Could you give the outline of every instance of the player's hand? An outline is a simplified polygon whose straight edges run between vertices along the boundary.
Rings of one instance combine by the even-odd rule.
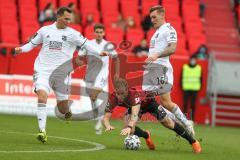
[[[16,47],[14,51],[14,56],[16,56],[21,53],[22,53],[22,49],[20,47]]]
[[[110,54],[108,52],[104,51],[100,53],[100,56],[108,56]]]
[[[128,127],[123,129],[122,129],[120,133],[120,135],[124,135],[124,136],[132,134],[131,133],[131,131],[132,129]]]
[[[114,127],[110,125],[111,126],[107,126],[105,130],[106,132],[109,131],[114,130],[116,128]]]
[[[159,55],[157,54],[153,54],[149,55],[147,59],[144,61],[149,64],[150,63],[151,63],[159,58]]]

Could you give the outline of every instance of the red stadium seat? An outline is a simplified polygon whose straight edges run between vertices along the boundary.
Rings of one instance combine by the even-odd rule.
[[[80,0],[80,10],[81,12],[87,10],[94,10],[98,11],[98,1],[94,0]]]
[[[127,18],[128,16],[132,16],[136,17],[134,16],[138,15],[138,17],[135,18],[138,18],[139,16],[138,7],[139,9],[138,4],[138,0],[122,0],[121,3],[121,12],[124,18]]]
[[[179,17],[173,17],[165,19],[168,21],[166,22],[168,22],[174,27],[177,32],[183,32],[182,25],[182,21],[181,17],[177,16]]]
[[[124,33],[122,29],[120,28],[106,28],[106,39],[111,42],[117,45],[118,47],[119,45],[123,40],[124,36]]]
[[[164,6],[170,4],[175,4],[179,6],[179,0],[162,0],[162,5]]]
[[[142,17],[146,17],[144,16],[149,15],[149,9],[154,6],[159,4],[159,0],[142,0],[142,5],[141,3],[142,11]]]
[[[70,24],[69,26],[78,31],[81,33],[82,33],[82,29],[81,25],[77,24]]]
[[[35,21],[31,22],[27,22],[23,24],[22,23],[21,30],[21,37],[22,43],[24,43],[28,42],[31,37],[37,32],[40,27],[38,23]]]
[[[36,0],[18,0],[18,4],[19,6],[26,5],[32,5],[36,7],[37,5],[36,4]]]
[[[186,38],[184,34],[180,32],[179,31],[177,37],[178,40],[177,44],[177,48],[182,49],[186,49],[187,48],[186,45]]]
[[[189,56],[190,55],[188,50],[186,49],[181,48],[177,48],[174,55],[178,55],[181,56],[179,55],[184,56]]]
[[[102,14],[103,23],[106,27],[110,27],[113,25],[111,24],[118,21],[118,19],[119,13],[117,12],[106,12]]]
[[[19,16],[21,25],[23,24],[21,23],[30,22],[28,21],[33,22],[38,22],[38,15],[36,6],[33,6],[23,5],[19,7]]]
[[[10,10],[6,9],[0,9],[0,21],[3,21],[11,19],[11,20],[15,20],[16,22],[17,18],[16,9],[15,7]]]
[[[94,31],[93,26],[87,26],[86,28],[85,26],[84,32],[84,36],[89,39],[94,39],[95,37],[94,35]]]
[[[150,29],[147,33],[147,39],[146,37],[148,45],[150,44],[151,37],[152,37],[156,30],[152,28],[153,29]]]
[[[185,31],[188,37],[192,36],[190,35],[192,34],[199,33],[203,33],[204,29],[203,31],[203,26],[201,20],[199,19],[195,19],[197,20],[192,21],[194,20],[190,21],[185,21]]]
[[[183,5],[192,5],[199,6],[200,1],[198,0],[183,0]]]
[[[96,10],[85,10],[83,11],[82,12],[82,25],[86,25],[87,21],[86,23],[87,17],[88,15],[92,15],[93,16],[93,20],[95,23],[99,23],[100,21],[100,16],[98,11]]]
[[[188,38],[188,43],[190,54],[191,54],[195,53],[200,46],[200,45],[205,44],[206,44],[206,36],[204,34],[200,33],[198,34],[190,35],[192,36]]]
[[[6,55],[1,55],[1,52],[0,55],[0,74],[8,74],[8,64],[9,66],[8,56]]]
[[[57,0],[39,0],[39,10],[41,11],[45,8],[48,3],[53,3],[55,8],[57,8]]]
[[[132,43],[132,47],[133,47],[140,44],[141,41],[144,37],[144,31],[143,33],[142,29],[129,29],[127,32],[126,36],[126,40],[130,41]]]
[[[1,29],[0,28],[1,34],[1,36],[2,42],[7,43],[15,44],[19,44],[19,31],[18,24],[17,22],[13,20],[14,21],[8,20],[10,21],[5,21],[4,23],[0,25]]]
[[[5,19],[9,20],[9,19],[13,20],[17,20],[17,14],[16,14],[17,12],[15,0],[1,0],[0,3],[0,19],[3,20]]]
[[[119,9],[118,7],[119,1],[117,0],[110,0],[112,1],[106,0],[100,0],[100,2],[101,10],[102,14],[111,13],[118,13]]]
[[[78,0],[59,0],[59,6],[68,6],[69,3],[75,3],[77,5],[78,4]]]
[[[182,12],[184,20],[187,19],[191,19],[200,18],[199,13],[200,15],[200,12],[199,5],[183,5],[182,8]]]
[[[39,53],[35,51],[37,50],[33,51],[28,52],[30,53],[25,54],[21,54],[17,56],[11,58],[11,62],[9,74],[17,74],[32,75],[33,73],[33,69],[35,60],[38,54]]]
[[[175,18],[180,16],[180,13],[179,6],[180,5],[176,4],[172,3],[174,4],[165,4],[164,7],[166,12],[165,15],[166,13],[166,18],[169,19]]]

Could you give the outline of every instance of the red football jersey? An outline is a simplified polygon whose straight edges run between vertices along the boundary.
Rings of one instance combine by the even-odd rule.
[[[137,90],[136,88],[129,88],[128,92],[128,96],[122,101],[119,101],[116,95],[116,92],[113,92],[109,97],[108,103],[106,108],[106,112],[112,112],[115,107],[118,106],[122,106],[128,108],[129,108],[136,105],[140,104],[140,107],[143,108],[147,107],[151,102],[151,101],[155,99],[149,94],[141,90]]]

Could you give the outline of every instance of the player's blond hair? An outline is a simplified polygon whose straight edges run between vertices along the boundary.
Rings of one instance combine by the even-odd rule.
[[[126,80],[121,78],[120,78],[114,81],[114,88],[128,88],[128,84]]]
[[[165,15],[165,8],[164,7],[160,5],[156,5],[156,6],[151,7],[149,11],[149,13],[151,13],[156,10],[157,10],[158,13],[164,13]]]

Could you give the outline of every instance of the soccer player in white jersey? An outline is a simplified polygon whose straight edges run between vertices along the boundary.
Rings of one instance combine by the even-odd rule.
[[[71,115],[69,108],[70,77],[69,73],[72,69],[71,59],[75,50],[77,46],[83,47],[83,46],[94,54],[97,54],[102,56],[108,53],[100,51],[96,48],[90,44],[90,42],[77,31],[67,26],[71,20],[72,14],[71,16],[72,11],[66,7],[60,7],[57,12],[57,21],[51,25],[45,26],[39,29],[35,35],[30,42],[21,47],[15,47],[15,53],[16,55],[24,52],[28,52],[38,45],[42,43],[42,46],[38,56],[35,61],[34,68],[34,80],[35,92],[38,98],[37,116],[38,120],[39,132],[37,136],[38,140],[45,142],[47,141],[46,126],[47,113],[46,106],[48,95],[51,89],[54,91],[57,99],[57,106],[59,111],[63,114],[65,114],[65,118],[69,118]],[[60,65],[68,63],[65,68]],[[54,71],[59,70],[56,72]]]
[[[174,28],[169,24],[171,23],[166,23],[165,18],[165,11],[164,7],[158,5],[150,8],[150,16],[153,26],[156,30],[151,39],[150,44],[149,52],[146,61],[147,64],[144,72],[142,88],[143,90],[152,92],[155,95],[159,95],[162,105],[176,116],[176,117],[186,128],[189,132],[191,134],[194,136],[194,132],[193,125],[190,121],[187,120],[185,116],[180,109],[178,105],[172,102],[170,93],[173,85],[173,69],[171,64],[169,60],[169,56],[175,52],[177,44],[177,34]]]
[[[79,55],[78,60],[82,59],[82,57],[87,57],[87,69],[85,78],[86,86],[86,90],[87,94],[89,94],[92,104],[92,108],[96,110],[97,112],[95,116],[99,118],[95,119],[97,120],[96,127],[95,125],[96,134],[101,134],[102,132],[102,125],[101,121],[107,101],[108,101],[108,88],[109,66],[109,56],[101,57],[97,55],[96,55],[89,51],[83,49],[79,51]],[[117,55],[117,53],[114,49],[114,45],[110,42],[109,42],[104,39],[105,33],[105,28],[103,24],[97,24],[95,25],[94,26],[94,31],[95,39],[91,40],[92,44],[101,51],[108,51],[114,62],[115,68],[115,72],[114,79],[118,79],[119,75],[119,59]],[[100,100],[97,99],[102,99]]]

